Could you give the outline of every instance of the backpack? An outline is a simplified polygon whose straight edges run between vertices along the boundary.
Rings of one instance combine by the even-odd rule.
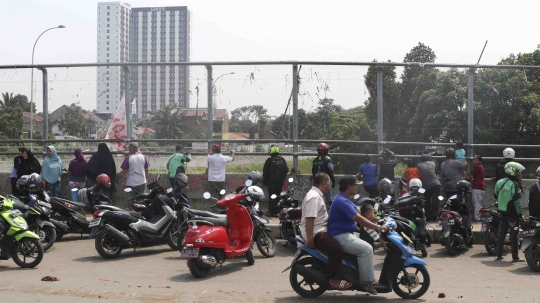
[[[328,164],[328,157],[324,155],[318,155],[312,162],[312,176],[313,176],[318,173],[321,172],[329,173]]]
[[[269,181],[274,182],[282,182],[285,180],[288,170],[287,164],[284,158],[280,156],[276,156],[271,158],[270,166],[269,171]]]

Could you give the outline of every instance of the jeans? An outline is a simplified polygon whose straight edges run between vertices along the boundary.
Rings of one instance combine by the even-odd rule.
[[[215,181],[210,181],[208,182],[209,188],[209,193],[210,193],[212,197],[216,198],[219,200],[221,197],[220,191],[227,188],[227,183],[224,181],[219,181],[221,182]],[[216,208],[218,207],[213,207],[212,209],[211,207],[211,212],[215,213],[219,213],[221,211]],[[216,200],[207,200],[210,201],[210,205],[211,205],[215,204]]]
[[[479,220],[480,216],[479,210],[482,208],[482,202],[484,197],[485,191],[477,189],[473,189],[474,212],[474,216],[475,220]]]
[[[19,196],[20,194],[20,192],[16,187],[17,178],[10,178],[12,187],[12,194],[15,196]]]
[[[58,181],[54,183],[52,183],[46,182],[46,191],[50,193],[52,197],[60,197],[61,191],[61,183],[62,182]]]
[[[517,220],[516,218],[512,218],[504,216],[501,216],[500,221],[497,240],[497,257],[502,257],[503,249],[506,236],[508,229],[510,229],[510,240],[512,256],[513,260],[519,259],[518,246],[518,230],[513,229],[516,226]]]
[[[441,186],[440,185],[436,185],[426,190],[424,194],[426,201],[425,207],[426,217],[429,220],[433,220],[438,218],[440,202],[438,198],[440,195]]]
[[[355,236],[351,233],[345,233],[334,237],[342,246],[343,252],[350,254],[356,255],[357,257],[359,274],[361,282],[375,282],[374,267],[374,260],[373,249],[371,245]]]

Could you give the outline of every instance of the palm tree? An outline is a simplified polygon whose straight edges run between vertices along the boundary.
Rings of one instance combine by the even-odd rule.
[[[13,108],[16,104],[17,103],[12,92],[11,94],[7,92],[6,93],[2,93],[2,100],[0,100],[0,113],[4,113],[8,111]]]
[[[151,117],[151,126],[155,128],[158,139],[179,139],[183,136],[186,125],[183,118],[187,112],[179,113],[179,107],[175,104],[171,104],[164,106],[157,110],[150,113]]]

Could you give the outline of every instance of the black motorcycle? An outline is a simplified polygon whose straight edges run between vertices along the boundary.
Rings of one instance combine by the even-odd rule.
[[[520,222],[520,226],[523,230],[517,236],[524,239],[521,245],[521,249],[523,249],[528,266],[535,272],[540,272],[540,218],[531,216],[524,220]]]
[[[57,235],[55,225],[50,221],[51,204],[47,203],[49,196],[45,191],[41,190],[34,193],[29,193],[28,196],[20,196],[20,200],[16,197],[9,195],[7,198],[21,203],[15,203],[15,209],[19,209],[23,214],[22,216],[28,224],[28,230],[35,232],[38,236],[44,250],[45,251],[52,247],[56,240]],[[24,205],[24,208],[19,207]]]
[[[149,206],[145,208],[145,213],[150,215],[152,219],[146,219],[138,211],[102,211],[92,222],[92,224],[98,226],[95,241],[95,247],[98,253],[104,258],[109,259],[116,258],[124,248],[144,247],[158,245],[166,243],[174,250],[178,250],[177,223],[177,216],[174,210],[175,206],[173,200],[168,197],[162,187],[157,183],[159,175],[154,183],[154,187],[151,192],[155,190],[158,192]],[[126,191],[131,190],[128,187]]]
[[[298,200],[295,199],[295,192],[299,185],[297,185],[285,191],[281,191],[279,199],[277,205],[281,209],[278,215],[280,227],[280,231],[284,239],[288,241],[283,245],[288,246],[289,244],[296,245],[296,241],[295,237],[298,235],[301,235],[299,227],[301,221],[302,211],[301,207],[294,207],[298,205]],[[293,184],[295,180],[292,177],[288,179],[289,184]],[[272,199],[278,198],[277,196],[273,196]]]
[[[482,222],[482,226],[480,231],[484,233],[484,242],[485,248],[488,254],[492,255],[496,255],[496,250],[498,239],[498,230],[499,228],[501,215],[498,213],[497,208],[498,202],[494,199],[493,199],[495,203],[486,208],[482,207],[479,211],[480,215],[478,222]],[[504,240],[504,245],[510,245],[510,237],[508,232]],[[522,238],[520,236],[518,239],[519,243],[517,244],[521,247]]]
[[[458,194],[450,197],[447,201],[443,209],[439,214],[439,225],[442,226],[442,230],[440,240],[441,245],[446,246],[448,253],[452,256],[456,254],[459,247],[465,245],[471,248],[474,243],[474,238],[472,232],[472,228],[470,220],[470,212],[466,202],[466,199],[468,188],[464,187],[458,189]],[[444,198],[440,197],[438,198],[441,200]]]

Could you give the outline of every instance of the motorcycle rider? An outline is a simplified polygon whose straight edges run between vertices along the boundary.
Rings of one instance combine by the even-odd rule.
[[[328,255],[329,265],[329,283],[332,289],[347,289],[351,287],[352,283],[341,279],[341,264],[343,252],[342,247],[336,239],[327,233],[328,215],[325,201],[324,194],[329,191],[332,183],[328,174],[324,172],[315,173],[314,180],[314,184],[303,200],[302,205],[302,216],[300,228],[302,236],[306,241],[306,246],[310,248],[316,248]]]
[[[497,164],[495,171],[495,176],[490,179],[497,182],[501,179],[506,177],[505,169],[504,168],[507,163],[514,161],[515,155],[515,150],[511,148],[507,148],[503,150],[503,157],[504,159]]]
[[[371,222],[360,214],[360,209],[348,198],[356,193],[357,189],[355,176],[344,176],[339,182],[339,189],[340,193],[335,197],[332,204],[328,221],[328,233],[334,237],[342,246],[344,252],[356,255],[358,262],[358,268],[360,279],[360,284],[364,286],[366,292],[373,295],[379,294],[374,288],[380,284],[375,281],[373,262],[373,249],[370,244],[353,235],[357,223],[364,227],[376,230],[380,232],[388,230],[386,226],[380,226]]]
[[[498,212],[501,214],[498,234],[497,249],[497,256],[495,260],[500,260],[504,259],[502,256],[504,241],[508,229],[510,229],[510,239],[512,254],[512,262],[524,262],[524,260],[519,258],[518,249],[518,230],[514,228],[518,222],[518,218],[522,217],[522,204],[521,200],[522,192],[522,188],[521,171],[525,169],[522,165],[516,162],[508,162],[504,167],[506,177],[501,179],[496,183],[494,193],[497,198],[498,204]]]
[[[385,178],[387,178],[391,180],[391,181],[395,181],[394,169],[397,164],[394,153],[388,149],[386,148],[381,152],[381,156],[378,160],[378,181],[380,181]]]
[[[331,188],[333,189],[335,186],[334,170],[334,166],[331,159],[328,155],[329,147],[326,143],[320,143],[317,148],[318,156],[312,160],[312,179],[316,174],[320,172],[324,172],[328,174],[330,178],[331,182]],[[325,197],[329,206],[332,202],[332,189],[325,193]]]
[[[529,192],[529,215],[535,217],[540,218],[540,166],[536,169],[536,174],[538,181],[536,182],[530,187]]]
[[[277,215],[278,212],[277,207],[278,198],[283,188],[283,185],[287,175],[288,169],[287,162],[283,157],[279,155],[280,151],[279,146],[275,145],[271,145],[269,152],[270,156],[265,162],[263,169],[263,179],[262,181],[263,185],[267,187],[269,199],[268,209],[268,214],[273,217]],[[273,194],[277,195],[275,199],[271,198]]]

